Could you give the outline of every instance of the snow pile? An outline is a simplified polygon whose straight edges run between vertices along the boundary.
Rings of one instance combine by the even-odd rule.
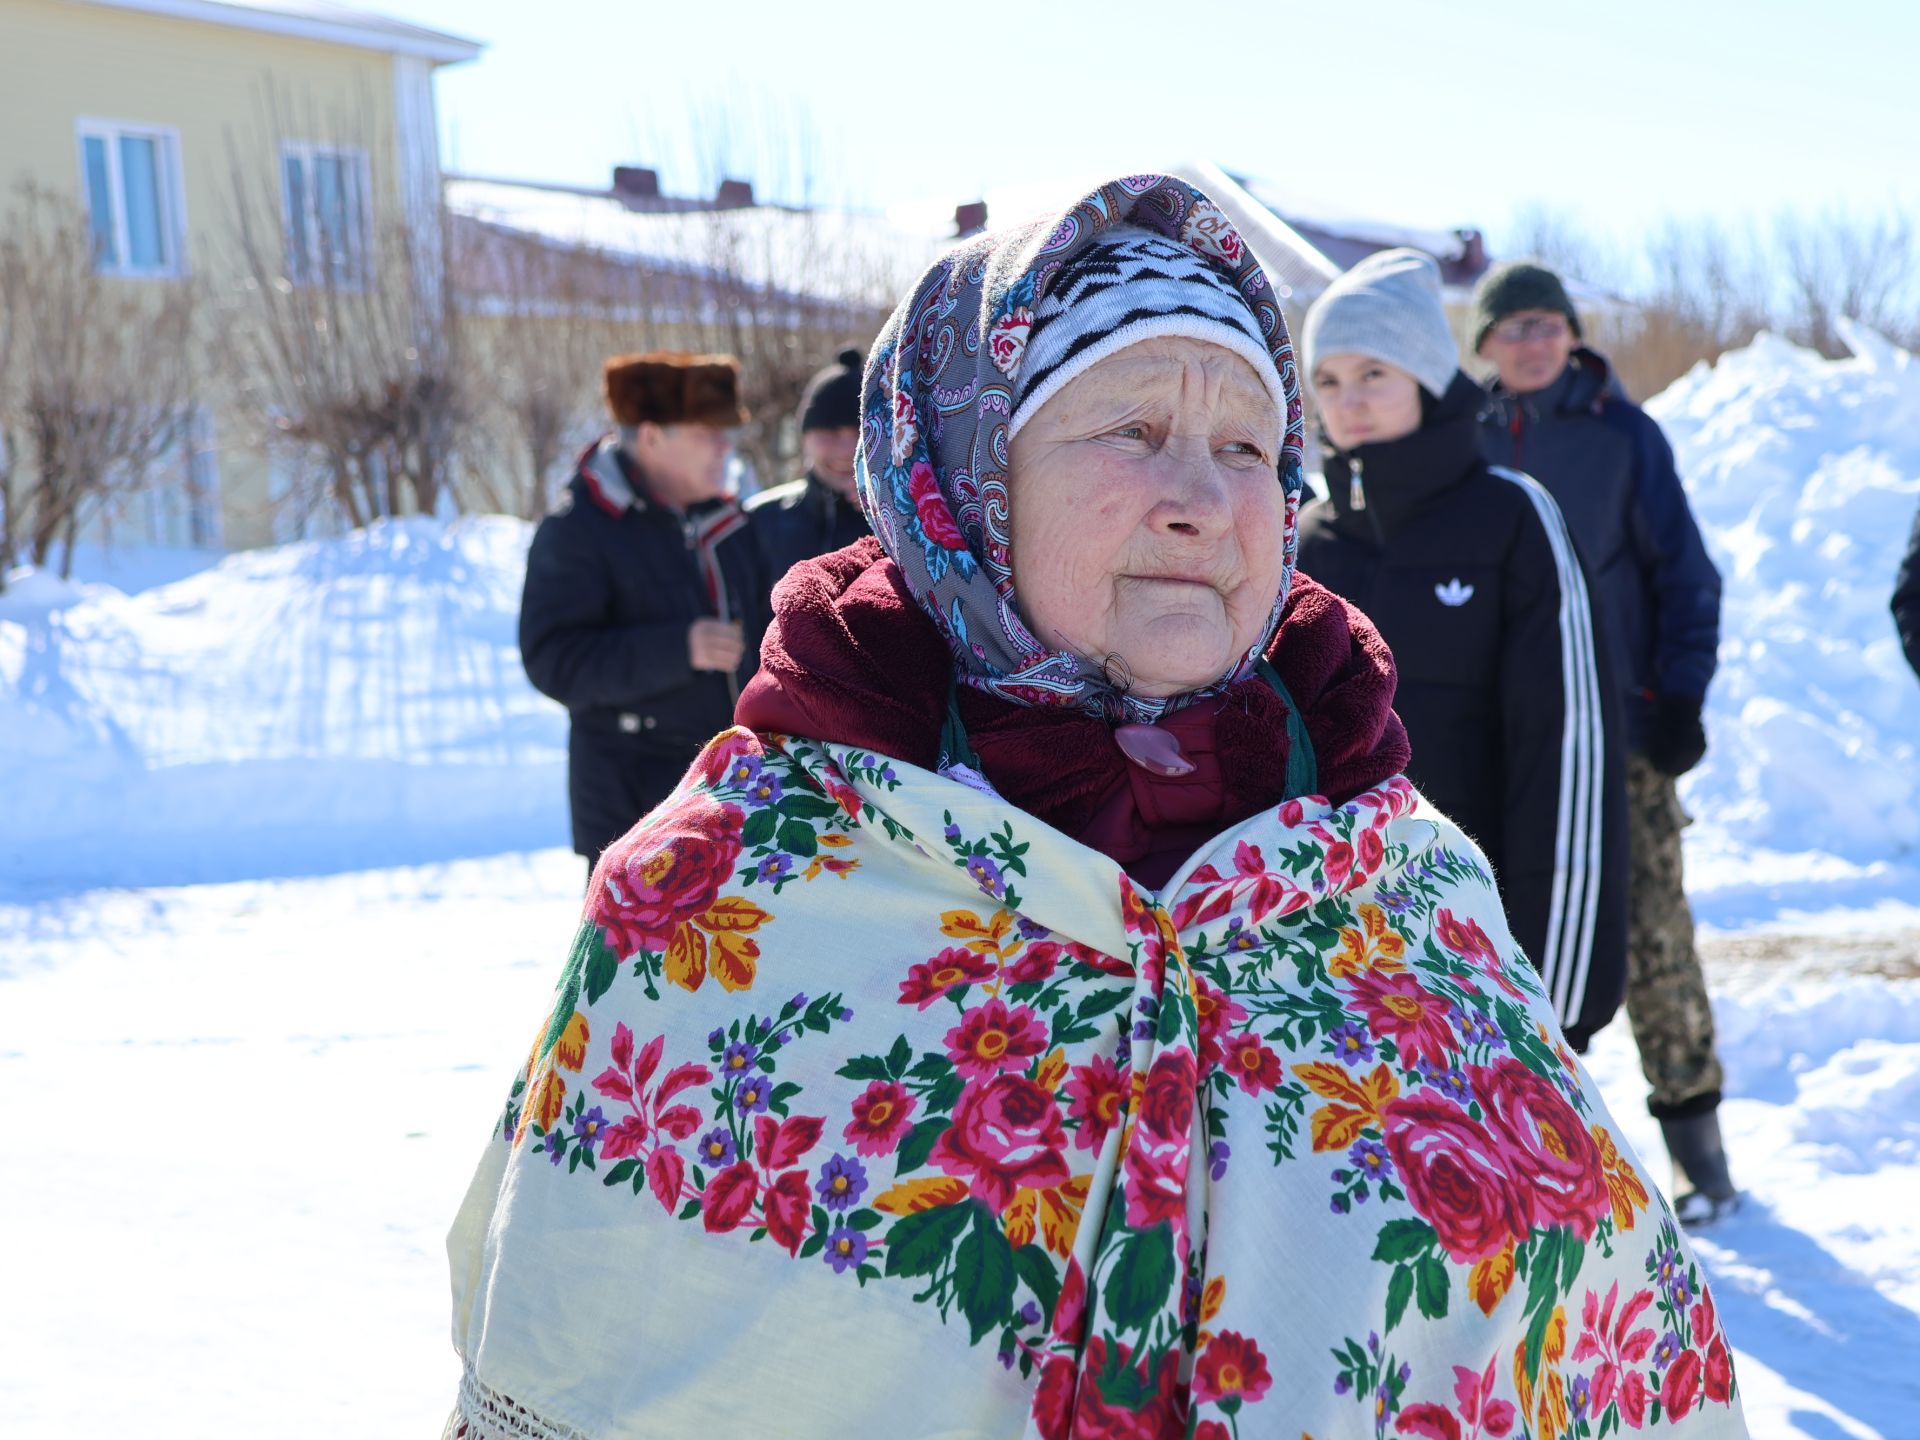
[[[1906,665],[1886,606],[1920,496],[1920,362],[1855,325],[1845,332],[1854,357],[1833,362],[1770,335],[1689,374],[1647,405],[1670,438],[1724,586],[1720,667],[1709,697],[1710,754],[1682,788],[1697,823],[1689,835],[1689,884],[1707,919],[1733,924],[1776,916],[1785,905],[1804,910],[1920,898],[1920,685]]]
[[[135,595],[28,574],[0,600],[0,787],[0,874],[27,887],[129,881],[148,883],[294,873],[563,843],[565,835],[565,712],[530,689],[520,666],[515,630],[529,526],[505,518],[384,522],[346,537],[239,554],[200,574]]]

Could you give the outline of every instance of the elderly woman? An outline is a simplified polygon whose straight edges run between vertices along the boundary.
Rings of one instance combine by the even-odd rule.
[[[1569,1434],[1652,1425],[1710,1436],[1744,1434],[1728,1350],[1698,1268],[1569,1051],[1474,846],[1409,787],[1389,656],[1359,613],[1291,571],[1301,480],[1298,380],[1273,290],[1220,211],[1181,181],[1142,175],[1107,184],[1050,221],[965,243],[928,273],[882,332],[864,380],[861,496],[877,537],[797,568],[779,590],[761,675],[671,799],[601,858],[569,963],[450,1239],[463,1380],[450,1436],[1317,1436]]]

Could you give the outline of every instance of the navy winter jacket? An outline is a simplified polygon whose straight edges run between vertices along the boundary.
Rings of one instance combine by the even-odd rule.
[[[1481,416],[1481,446],[1489,462],[1522,471],[1540,481],[1558,502],[1609,617],[1618,685],[1625,705],[1629,748],[1642,748],[1652,700],[1658,695],[1702,701],[1715,669],[1719,632],[1720,578],[1705,548],[1678,475],[1671,448],[1655,422],[1612,383],[1610,368],[1599,354],[1580,347],[1562,376],[1545,390],[1517,397],[1495,384]]]

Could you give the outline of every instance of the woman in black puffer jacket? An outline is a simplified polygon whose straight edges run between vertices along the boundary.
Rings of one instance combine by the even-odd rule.
[[[1517,472],[1489,467],[1480,457],[1476,421],[1483,392],[1460,370],[1433,260],[1409,249],[1373,255],[1329,287],[1307,315],[1303,348],[1320,413],[1328,495],[1302,512],[1299,567],[1367,612],[1391,646],[1399,670],[1395,704],[1413,745],[1408,777],[1478,842],[1491,862],[1514,934],[1540,969],[1570,1040],[1580,1050],[1617,1009],[1625,986],[1627,841],[1623,738],[1617,702],[1602,688],[1607,637],[1598,632],[1587,581],[1557,505],[1539,484]]]

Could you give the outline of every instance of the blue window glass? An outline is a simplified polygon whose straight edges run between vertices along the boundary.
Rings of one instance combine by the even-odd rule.
[[[89,211],[89,225],[96,264],[105,267],[116,266],[119,262],[116,242],[111,179],[106,141],[94,135],[83,139],[86,187]]]

